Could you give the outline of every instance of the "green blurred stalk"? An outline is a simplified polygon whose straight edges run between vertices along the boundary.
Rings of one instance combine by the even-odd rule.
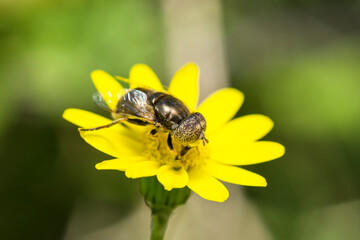
[[[174,209],[170,209],[162,208],[164,209],[160,209],[152,210],[152,214],[151,231],[151,240],[163,240],[167,226],[170,216]]]
[[[169,219],[172,213],[176,207],[183,204],[187,201],[191,194],[191,190],[187,187],[178,189],[174,189],[170,191],[165,190],[163,186],[159,183],[156,177],[148,177],[146,178],[141,178],[141,193],[144,197],[146,203],[151,210],[152,215],[151,226],[151,236],[150,240],[163,240],[166,230]]]

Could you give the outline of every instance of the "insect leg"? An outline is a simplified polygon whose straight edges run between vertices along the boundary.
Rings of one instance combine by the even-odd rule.
[[[200,155],[200,151],[198,146],[196,146],[196,149],[199,155]]]
[[[181,150],[180,155],[181,157],[185,155],[191,148],[192,147],[186,146]]]
[[[93,128],[80,128],[79,131],[93,131],[105,128],[108,128],[122,121],[125,121],[129,119],[127,118],[120,118],[118,119],[117,119],[114,121],[106,125],[101,126]]]
[[[171,151],[175,150],[174,149],[172,142],[171,133],[168,134],[167,143]]]

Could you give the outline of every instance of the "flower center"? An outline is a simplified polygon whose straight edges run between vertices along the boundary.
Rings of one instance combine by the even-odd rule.
[[[144,146],[145,154],[149,159],[158,161],[164,165],[171,165],[176,168],[177,167],[184,167],[185,169],[201,165],[208,156],[208,151],[207,147],[200,144],[188,150],[185,154],[181,155],[181,153],[185,147],[172,139],[173,150],[170,149],[168,142],[168,136],[169,132],[165,132],[159,131],[153,136],[148,133],[155,128],[150,128],[146,130],[142,139]]]

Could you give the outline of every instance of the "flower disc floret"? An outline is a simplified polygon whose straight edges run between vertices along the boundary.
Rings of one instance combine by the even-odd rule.
[[[173,144],[174,150],[170,149],[167,142],[168,134],[167,132],[160,132],[154,137],[150,136],[149,132],[151,132],[152,128],[145,130],[142,138],[142,142],[144,149],[145,154],[147,158],[156,161],[160,162],[161,165],[167,165],[171,166],[175,169],[183,168],[187,170],[192,167],[199,167],[208,157],[207,148],[201,145],[201,144],[195,147],[190,149],[185,155],[181,156],[181,151],[183,146],[178,143],[174,141]]]

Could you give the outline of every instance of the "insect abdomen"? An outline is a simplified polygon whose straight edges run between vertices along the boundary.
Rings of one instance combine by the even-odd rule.
[[[180,124],[182,120],[183,120],[190,115],[189,111],[187,108],[181,101],[176,98],[172,96],[167,94],[163,94],[163,95],[156,99],[155,103],[154,101],[155,113],[156,115],[163,124],[166,129],[172,130],[173,126],[176,125]]]

